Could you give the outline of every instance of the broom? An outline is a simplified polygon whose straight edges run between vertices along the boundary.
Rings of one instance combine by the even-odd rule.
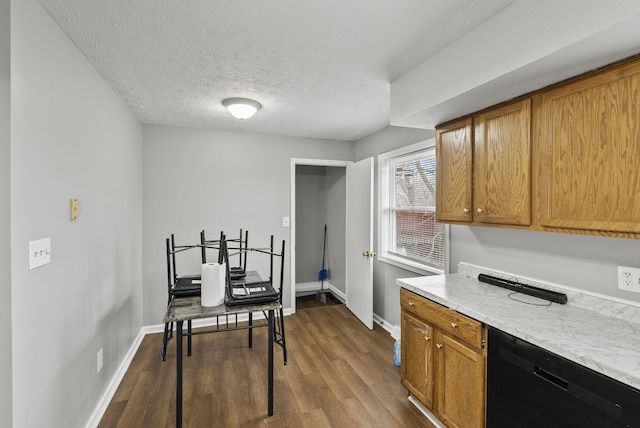
[[[327,234],[327,226],[325,223],[324,229],[323,246],[323,250],[322,267],[318,274],[318,280],[321,281],[321,290],[316,293],[316,300],[318,300],[324,304],[326,304],[326,294],[324,290],[324,280],[328,279],[328,271],[325,267],[326,244]]]

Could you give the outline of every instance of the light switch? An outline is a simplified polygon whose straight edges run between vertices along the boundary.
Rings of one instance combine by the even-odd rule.
[[[287,216],[283,217],[282,226],[285,227],[289,227],[290,225],[290,221],[289,217],[285,217]]]
[[[29,242],[29,269],[31,270],[51,262],[51,242],[50,238],[47,238],[39,240]]]
[[[76,198],[72,198],[71,200],[70,198],[70,219],[72,220],[76,220],[78,216],[78,201]]]

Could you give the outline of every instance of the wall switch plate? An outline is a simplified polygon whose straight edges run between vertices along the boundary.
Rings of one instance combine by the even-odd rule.
[[[285,216],[283,219],[282,226],[285,227],[289,227],[290,225],[290,218]]]
[[[640,293],[640,268],[631,267],[623,266],[618,266],[618,288],[622,290]]]
[[[77,198],[74,198],[70,199],[70,219],[72,220],[76,220],[78,216],[78,200]]]
[[[29,242],[29,269],[31,270],[51,262],[51,242],[50,238],[47,238],[39,240]]]

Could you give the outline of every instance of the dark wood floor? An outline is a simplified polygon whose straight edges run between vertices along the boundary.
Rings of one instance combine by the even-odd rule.
[[[266,328],[255,329],[253,348],[247,348],[247,331],[240,331],[194,336],[193,356],[184,359],[184,427],[361,427],[433,427],[426,418],[408,401],[406,391],[400,384],[398,367],[393,364],[393,340],[387,331],[376,325],[371,332],[355,318],[344,305],[328,305],[300,311],[285,318],[289,357],[289,364],[284,367],[281,347],[275,345],[274,382],[274,416],[267,417]],[[105,413],[99,427],[173,427],[175,422],[175,340],[170,342],[166,362],[159,358],[160,333],[146,336]]]
[[[296,297],[296,311],[301,310],[315,308],[330,305],[342,304],[343,303],[330,293],[325,293],[326,302],[324,303],[317,299],[315,294],[311,295]]]

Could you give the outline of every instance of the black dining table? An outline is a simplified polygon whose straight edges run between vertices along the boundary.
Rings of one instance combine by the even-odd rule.
[[[246,329],[250,332],[255,328],[268,327],[268,367],[267,371],[268,393],[268,415],[273,416],[273,343],[274,319],[275,311],[281,309],[281,304],[276,302],[230,306],[224,304],[212,307],[201,306],[201,296],[192,296],[173,299],[168,306],[164,319],[164,323],[176,323],[176,427],[182,427],[183,411],[182,389],[183,375],[183,339],[186,335],[188,339],[188,355],[191,355],[191,336],[213,333]],[[183,331],[184,322],[197,319],[216,318],[232,315],[242,315],[247,314],[249,322],[245,324],[231,323],[217,324],[210,327],[204,327],[194,332],[190,327],[190,322],[187,332]],[[266,322],[258,320],[254,321],[252,315],[255,311],[267,314]],[[251,333],[250,338],[249,346],[251,346]]]

